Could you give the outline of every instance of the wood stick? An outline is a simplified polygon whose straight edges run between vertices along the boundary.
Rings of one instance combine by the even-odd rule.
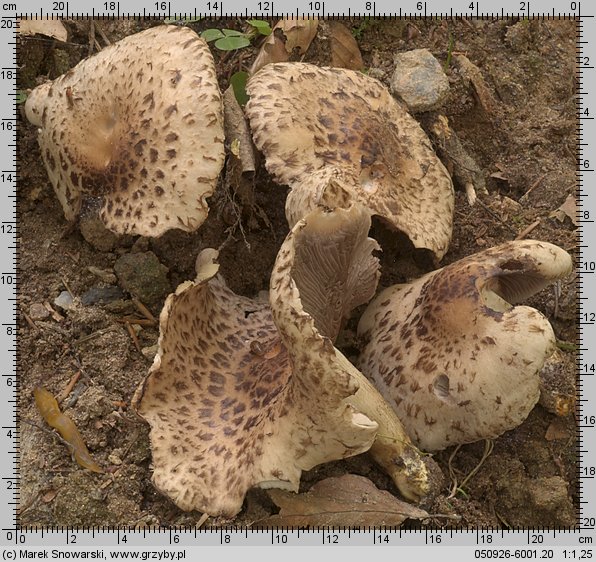
[[[157,323],[157,319],[155,317],[151,312],[138,298],[134,297],[132,297],[132,301],[135,306],[143,316],[149,320],[154,321],[152,322]]]
[[[515,240],[519,240],[523,239],[531,232],[537,227],[541,224],[541,219],[538,219],[535,221],[522,231],[516,236]]]
[[[81,376],[81,372],[77,371],[71,378],[65,387],[62,391],[56,398],[59,403],[61,403],[68,398],[73,389]]]
[[[133,328],[132,327],[131,323],[126,323],[126,326],[130,336],[138,352],[142,354],[142,351],[136,334]]]

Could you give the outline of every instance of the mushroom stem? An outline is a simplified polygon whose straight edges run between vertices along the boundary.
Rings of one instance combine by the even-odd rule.
[[[342,363],[342,367],[346,370],[358,381],[359,389],[348,401],[355,409],[363,413],[378,424],[379,428],[373,444],[369,452],[373,458],[390,476],[402,495],[409,500],[418,502],[428,494],[430,488],[427,470],[419,451],[414,445],[405,430],[401,422],[391,407],[366,377],[348,362],[349,361],[337,351],[336,354]]]

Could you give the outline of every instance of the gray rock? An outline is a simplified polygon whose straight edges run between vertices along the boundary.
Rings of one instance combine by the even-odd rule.
[[[72,296],[68,291],[62,291],[54,300],[54,304],[64,310],[72,310],[75,306]]]
[[[165,298],[171,291],[171,286],[167,276],[168,268],[160,263],[156,255],[152,252],[145,252],[141,253],[128,253],[123,255],[116,261],[114,268],[120,286],[138,299],[144,304],[155,310],[159,310]]]
[[[33,303],[29,309],[29,317],[33,320],[43,320],[49,317],[50,313],[43,304],[39,303]]]
[[[84,239],[92,246],[98,250],[106,252],[114,249],[118,242],[120,237],[106,228],[100,218],[92,214],[87,215],[81,215],[79,222],[79,229]]]
[[[106,283],[111,284],[115,283],[117,279],[113,272],[109,270],[105,270],[94,266],[88,266],[88,271]]]
[[[107,287],[93,287],[84,293],[81,297],[81,302],[84,306],[88,306],[98,304],[108,304],[123,299],[125,295],[119,287],[115,286],[109,286]]]
[[[413,113],[434,110],[443,104],[449,92],[449,82],[439,62],[427,49],[418,49],[407,52],[399,53],[395,58],[395,68],[391,83],[391,90],[393,94],[404,102]]]

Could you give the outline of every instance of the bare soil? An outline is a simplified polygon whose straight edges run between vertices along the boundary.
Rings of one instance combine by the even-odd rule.
[[[222,274],[235,292],[251,297],[266,289],[273,262],[288,229],[284,214],[285,187],[277,186],[261,168],[254,184],[259,214],[242,208],[243,234],[235,223],[230,195],[220,186],[211,200],[209,218],[195,234],[171,231],[155,241],[116,236],[111,250],[101,252],[83,238],[78,227],[69,228],[47,177],[36,140],[35,128],[22,117],[19,146],[22,173],[19,190],[21,220],[20,263],[22,271],[19,300],[22,316],[20,339],[21,492],[20,521],[22,525],[68,525],[161,526],[195,525],[201,514],[182,512],[152,486],[148,426],[130,410],[131,396],[152,362],[138,351],[125,325],[116,320],[136,311],[128,296],[108,305],[77,305],[65,311],[52,304],[64,289],[79,297],[91,288],[109,285],[88,270],[88,265],[111,271],[118,257],[129,252],[151,250],[168,269],[170,288],[194,276],[194,260],[202,248],[223,246],[220,256]],[[480,203],[470,207],[463,191],[457,192],[453,241],[442,265],[513,238],[540,218],[540,222],[528,236],[557,244],[576,256],[576,227],[568,217],[551,216],[575,190],[576,152],[576,22],[528,20],[452,21],[431,19],[414,21],[358,20],[344,22],[358,41],[367,71],[388,84],[396,52],[426,47],[446,66],[452,91],[442,110],[486,179],[489,194],[479,194]],[[559,417],[538,405],[520,427],[495,440],[493,451],[464,486],[451,495],[455,477],[459,485],[481,460],[485,443],[476,443],[435,455],[444,477],[439,493],[424,504],[430,512],[460,516],[460,520],[436,519],[433,524],[444,526],[565,527],[576,524],[577,493],[575,416]],[[89,54],[89,22],[68,20],[69,43],[61,43],[39,36],[23,38],[21,53],[21,86],[23,90],[65,71]],[[72,461],[65,446],[43,422],[31,395],[37,385],[59,395],[76,372],[81,375],[62,407],[76,423],[94,457],[108,472],[102,475],[86,471]],[[574,381],[577,340],[575,273],[556,290],[548,288],[529,302],[549,318],[561,343],[560,379]],[[416,276],[433,267],[416,256],[401,239],[375,223],[373,233],[383,246],[381,287]],[[368,477],[381,487],[398,494],[392,483],[365,454],[354,459],[323,465],[303,475],[302,489],[328,476],[354,472]],[[464,54],[476,65],[496,102],[490,112],[450,59],[450,51]],[[213,49],[222,88],[237,69],[248,69],[258,49],[258,44],[230,54]],[[249,492],[243,511],[230,524],[256,524],[277,510],[264,491]],[[101,22],[102,31],[111,42],[161,22],[122,20]],[[354,333],[357,314],[339,340],[347,357],[355,357],[359,345]],[[141,348],[157,343],[158,328],[145,325],[137,335]],[[242,27],[241,20],[190,23],[198,31],[210,27]],[[32,319],[31,312],[48,301],[61,316]],[[316,63],[322,60],[315,44],[303,60]]]

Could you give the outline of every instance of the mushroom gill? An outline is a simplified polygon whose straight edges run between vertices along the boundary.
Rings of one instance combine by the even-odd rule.
[[[495,437],[519,425],[527,416],[539,399],[539,373],[545,361],[555,349],[555,336],[548,320],[535,309],[514,304],[570,273],[572,266],[571,258],[565,251],[549,243],[534,241],[516,241],[504,244],[461,260],[410,283],[390,287],[379,294],[362,316],[357,332],[367,342],[358,361],[359,369],[369,377],[395,410],[413,441],[426,451],[439,450],[449,446]]]
[[[119,233],[158,236],[172,227],[194,232],[202,223],[208,214],[206,199],[212,194],[224,160],[223,109],[212,56],[206,44],[192,29],[174,26],[159,26],[125,38],[83,61],[65,74],[34,89],[24,105],[28,120],[39,128],[38,139],[44,163],[67,220],[72,221],[79,215],[83,195],[103,198],[101,218],[110,230]]]
[[[335,207],[357,202],[405,233],[416,247],[430,249],[439,260],[445,253],[451,238],[454,197],[451,178],[433,151],[430,141],[416,121],[396,101],[380,82],[361,73],[345,69],[323,68],[304,63],[277,63],[266,66],[248,80],[247,91],[250,96],[246,109],[256,146],[265,156],[267,169],[278,182],[292,187],[286,206],[286,215],[291,227],[319,203]]]

